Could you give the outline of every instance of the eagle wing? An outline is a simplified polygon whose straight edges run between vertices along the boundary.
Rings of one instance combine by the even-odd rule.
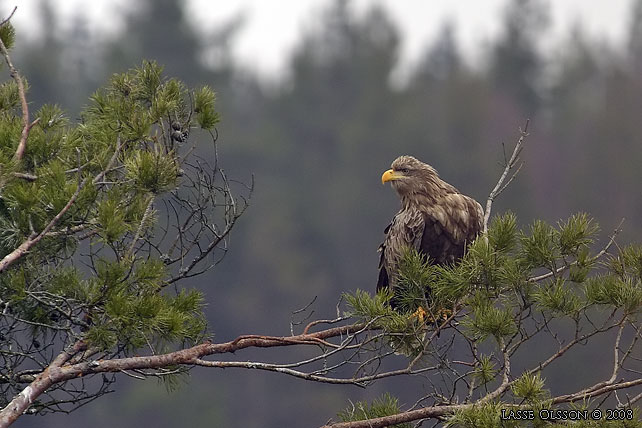
[[[396,271],[398,262],[406,248],[413,248],[422,253],[421,239],[425,229],[425,214],[420,210],[414,209],[405,209],[397,213],[390,224],[384,229],[385,237],[384,242],[380,245],[379,250],[381,252],[379,264],[379,276],[377,284],[377,291],[390,288],[391,274]]]
[[[392,222],[385,230],[385,240],[380,246],[379,274],[376,291],[390,288],[391,274],[395,269],[405,247],[413,248],[426,256],[430,263],[442,265],[452,263],[463,257],[467,245],[477,237],[483,227],[483,211],[479,203],[469,197],[459,193],[450,193],[445,195],[436,203],[422,205],[422,210],[407,210],[401,211],[394,217]]]
[[[483,227],[483,211],[479,203],[469,197],[459,193],[446,194],[438,204],[426,207],[424,214],[424,222],[425,226],[423,230],[419,249],[420,253],[425,254],[431,262],[439,265],[452,263],[463,257],[467,245],[477,237]]]
[[[378,279],[376,289],[376,293],[383,289],[388,289],[389,285],[389,277],[386,269],[385,262],[385,252],[386,250],[385,239],[384,242],[380,245],[378,250],[380,253],[379,266],[378,264],[379,272]],[[386,238],[392,224],[391,222],[384,230],[384,234]]]

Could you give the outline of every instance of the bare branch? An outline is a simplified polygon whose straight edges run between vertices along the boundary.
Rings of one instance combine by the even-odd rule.
[[[11,424],[28,409],[35,399],[56,383],[56,379],[53,373],[60,370],[61,366],[67,362],[71,357],[85,348],[86,344],[80,340],[69,348],[58,355],[44,372],[37,376],[35,380],[31,383],[3,409],[0,412],[0,427],[4,428]]]
[[[520,136],[514,148],[510,159],[505,163],[505,167],[503,172],[495,186],[489,195],[487,201],[484,215],[483,234],[487,236],[488,225],[491,213],[492,205],[494,201],[513,180],[522,167],[523,163],[519,164],[518,168],[505,185],[504,183],[509,173],[516,165],[519,160],[519,156],[526,138],[529,134],[527,132],[530,121],[528,118],[523,129],[520,129]]]
[[[201,360],[202,356],[225,353],[232,353],[238,350],[251,347],[273,347],[297,345],[315,345],[324,344],[327,339],[339,336],[354,334],[368,327],[363,324],[353,324],[345,326],[336,327],[317,332],[292,336],[279,337],[273,336],[251,335],[240,336],[233,341],[217,344],[205,343],[189,348],[166,354],[143,356],[115,359],[85,361],[69,365],[65,365],[74,355],[86,349],[86,344],[81,341],[75,343],[70,349],[63,352],[19,394],[0,412],[0,427],[7,427],[29,408],[35,399],[54,385],[82,376],[99,373],[120,372],[128,370],[161,368],[176,365],[191,365],[208,363]]]
[[[576,393],[558,396],[552,399],[552,404],[568,403],[585,400],[593,397],[597,397],[614,391],[630,388],[635,386],[642,385],[642,377],[634,380],[608,384],[601,383]]]
[[[435,418],[452,414],[456,411],[467,409],[473,406],[469,404],[464,405],[451,405],[426,407],[415,410],[404,412],[394,415],[375,418],[360,421],[333,423],[325,425],[321,428],[384,428],[392,425],[415,421],[420,419]]]
[[[0,22],[0,26],[2,26],[10,21],[17,10],[17,6],[16,5],[12,11],[9,16]]]
[[[36,175],[25,173],[14,172],[13,175],[14,177],[23,179],[31,182],[37,180],[38,178]]]
[[[466,411],[482,403],[478,403],[438,406],[431,406],[387,416],[357,421],[334,423],[326,424],[321,428],[382,428],[397,424],[432,418],[442,419],[445,416],[449,416],[459,411]],[[552,399],[552,404],[570,403],[604,395],[613,391],[630,388],[635,386],[642,385],[642,378],[635,380],[617,383],[600,387],[587,392],[583,391],[578,393],[559,396]],[[513,405],[507,404],[506,407],[526,408],[529,405]],[[639,399],[639,395],[634,398]]]

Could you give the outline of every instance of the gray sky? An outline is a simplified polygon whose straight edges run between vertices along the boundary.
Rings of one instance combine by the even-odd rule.
[[[255,0],[186,0],[189,6],[189,14],[204,32],[240,12],[246,13],[246,22],[234,46],[236,59],[243,65],[260,72],[268,78],[279,74],[290,51],[295,46],[301,29],[316,25],[319,12],[333,0],[281,0],[277,1]],[[374,4],[380,4],[390,11],[393,18],[403,33],[402,59],[402,69],[413,63],[426,45],[440,29],[440,25],[447,18],[456,24],[458,40],[470,57],[475,55],[474,47],[495,37],[499,29],[501,13],[508,0],[353,0],[352,5],[359,12]],[[617,44],[623,40],[628,28],[628,11],[633,0],[548,0],[552,7],[552,30],[541,38],[545,48],[555,48],[571,25],[579,23],[589,35]],[[132,3],[126,0],[53,0],[56,11],[64,16],[71,16],[74,11],[91,18],[97,31],[119,31],[116,10],[126,8]],[[26,21],[32,20],[39,0],[15,0],[2,2],[0,12],[6,14],[16,3],[19,7],[15,20]]]

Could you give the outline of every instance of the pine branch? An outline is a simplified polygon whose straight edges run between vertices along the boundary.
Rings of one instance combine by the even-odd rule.
[[[75,202],[90,178],[87,177],[79,182],[75,192],[70,198],[66,204],[49,222],[40,233],[31,232],[33,233],[15,249],[4,257],[0,262],[0,273],[4,272],[12,265],[23,257],[37,244],[46,236],[47,236],[58,223]],[[117,146],[106,168],[97,175],[93,180],[94,183],[98,183],[112,167],[116,160],[122,145],[119,137],[117,141]]]
[[[23,157],[30,129],[38,122],[38,119],[30,123],[29,120],[29,112],[23,80],[19,73],[12,62],[7,47],[0,37],[0,52],[4,57],[9,69],[10,75],[15,81],[17,85],[20,100],[21,104],[23,129],[22,128],[21,137],[18,146],[14,155],[14,159],[19,161]],[[15,7],[8,18],[7,18],[0,23],[0,26],[7,24],[15,12],[18,7]]]
[[[65,365],[72,357],[87,349],[86,343],[82,341],[76,342],[73,346],[59,354],[53,362],[26,387],[4,408],[0,412],[0,428],[6,428],[28,409],[33,402],[48,389],[56,385],[78,377],[100,373],[111,373],[132,370],[155,369],[178,365],[203,365],[202,357],[215,354],[232,353],[242,349],[254,347],[261,348],[301,345],[317,345],[326,343],[327,339],[349,335],[354,335],[364,331],[368,326],[364,324],[353,324],[295,336],[287,336],[243,335],[230,342],[220,343],[204,343],[196,346],[165,354],[103,360],[84,361]]]

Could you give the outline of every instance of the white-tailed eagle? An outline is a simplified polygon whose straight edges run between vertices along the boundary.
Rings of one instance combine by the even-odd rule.
[[[467,245],[477,237],[483,227],[483,210],[479,203],[458,191],[455,187],[440,179],[435,169],[411,156],[401,156],[393,161],[391,168],[382,174],[382,183],[390,182],[401,199],[401,208],[385,231],[385,239],[380,248],[381,252],[377,290],[386,289],[391,291],[393,298],[391,302],[393,308],[399,262],[407,249],[414,249],[424,256],[428,263],[442,265],[455,263],[464,255]],[[426,290],[427,297],[431,290]]]

